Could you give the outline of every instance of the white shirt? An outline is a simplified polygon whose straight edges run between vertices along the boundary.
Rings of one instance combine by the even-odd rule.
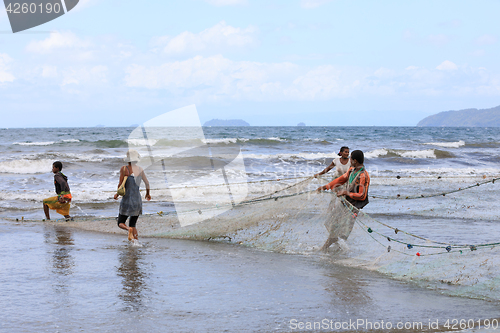
[[[334,178],[337,178],[341,176],[347,172],[351,166],[350,158],[346,164],[342,164],[340,160],[341,158],[342,157],[338,157],[334,159],[335,170],[335,174]]]

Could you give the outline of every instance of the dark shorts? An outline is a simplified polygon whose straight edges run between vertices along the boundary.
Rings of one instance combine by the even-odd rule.
[[[369,203],[368,196],[367,196],[365,200],[361,201],[357,200],[355,200],[347,196],[346,197],[346,201],[347,201],[353,205],[353,206],[359,210],[360,209],[361,209]]]
[[[136,227],[136,223],[138,219],[139,216],[131,216],[129,220],[129,227]],[[126,224],[126,219],[127,221],[128,216],[119,214],[118,218],[117,219],[117,223],[118,225],[121,223]]]

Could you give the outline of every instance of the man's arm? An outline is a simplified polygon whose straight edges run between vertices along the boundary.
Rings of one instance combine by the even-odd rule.
[[[317,191],[325,190],[329,190],[341,185],[347,182],[351,168],[346,173],[339,177],[335,179],[331,182],[326,185],[322,186],[317,189]]]
[[[327,167],[322,171],[314,175],[314,177],[317,177],[324,174],[328,172],[335,167],[335,163],[333,162],[336,160],[333,160],[328,167]]]
[[[359,176],[359,181],[360,181],[358,189],[358,192],[354,192],[346,193],[348,194],[346,195],[355,200],[359,200],[360,201],[365,200],[367,195],[369,184],[369,176],[365,173],[367,172],[362,172]]]
[[[142,179],[143,179],[146,189],[146,193],[145,197],[148,201],[151,200],[150,191],[150,185],[148,180],[145,174],[144,170],[141,170]]]
[[[343,184],[347,182],[348,181],[349,171],[348,172],[337,178],[332,181],[323,187],[327,190],[330,190]]]

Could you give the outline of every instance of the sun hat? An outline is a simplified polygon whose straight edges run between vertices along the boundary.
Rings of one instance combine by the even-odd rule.
[[[140,156],[138,152],[135,150],[132,149],[128,150],[125,158],[124,159],[125,162],[137,162],[140,160]]]

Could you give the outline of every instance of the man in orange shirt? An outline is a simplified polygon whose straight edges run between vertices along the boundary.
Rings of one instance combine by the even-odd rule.
[[[347,190],[338,191],[337,196],[345,196],[346,200],[358,209],[361,209],[368,204],[368,190],[370,182],[370,178],[364,166],[364,156],[363,152],[359,150],[356,150],[351,153],[351,168],[344,174],[326,185],[322,186],[317,189],[318,192],[326,190],[330,190],[347,182]],[[329,238],[323,246],[321,250],[325,251],[332,244],[338,240],[339,235],[335,235],[331,233]],[[346,239],[348,235],[341,235],[339,236]]]

